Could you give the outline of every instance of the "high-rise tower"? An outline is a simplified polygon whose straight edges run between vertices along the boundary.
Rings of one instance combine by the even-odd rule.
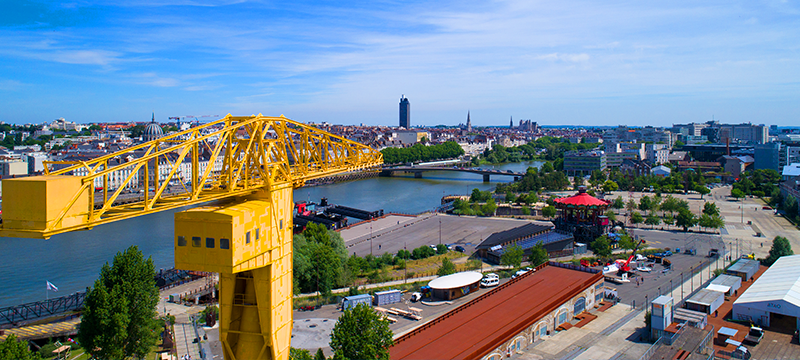
[[[401,96],[399,107],[399,126],[408,129],[410,128],[410,101],[402,95]]]
[[[509,128],[512,129],[514,128],[513,117],[514,116],[510,116],[510,123]]]

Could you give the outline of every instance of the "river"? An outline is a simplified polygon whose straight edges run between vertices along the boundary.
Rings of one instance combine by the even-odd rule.
[[[47,296],[56,297],[84,290],[95,281],[103,264],[112,261],[115,254],[131,245],[137,245],[142,252],[153,259],[156,269],[173,267],[174,253],[172,244],[174,212],[180,210],[172,210],[99,226],[92,230],[57,235],[48,240],[0,238],[0,270],[4,276],[3,286],[0,292],[0,307],[42,300]],[[443,195],[468,194],[475,188],[486,190],[493,189],[497,183],[512,181],[511,176],[493,176],[490,183],[484,183],[480,174],[449,172],[425,172],[422,179],[414,179],[413,175],[385,178],[380,177],[321,186],[302,188],[294,192],[295,201],[309,200],[317,202],[324,196],[332,203],[367,210],[377,210],[382,209],[386,212],[409,213],[419,213],[438,207]],[[480,166],[486,168],[523,172],[530,166],[539,167],[541,161]],[[46,280],[58,287],[59,291],[46,293]]]

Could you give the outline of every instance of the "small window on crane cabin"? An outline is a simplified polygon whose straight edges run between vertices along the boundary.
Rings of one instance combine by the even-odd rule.
[[[247,231],[246,234],[246,244],[249,244],[250,242],[250,231]]]
[[[201,238],[199,237],[192,237],[192,247],[200,247],[201,245]]]
[[[180,246],[186,246],[187,244],[186,240],[184,236],[178,236],[177,239],[177,245]]]
[[[282,218],[279,222],[279,230],[282,230],[283,228],[283,220]]]
[[[220,249],[228,249],[231,247],[229,246],[230,242],[229,239],[225,238],[221,238],[220,241]]]
[[[255,240],[259,240],[260,236],[260,228],[257,228],[255,231]]]
[[[206,238],[206,247],[209,248],[214,248],[215,246],[215,239],[213,238]]]

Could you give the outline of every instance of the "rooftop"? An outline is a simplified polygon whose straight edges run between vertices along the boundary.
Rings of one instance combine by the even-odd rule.
[[[451,289],[463,287],[477,282],[481,280],[483,276],[480,272],[472,271],[467,271],[439,277],[434,279],[429,282],[428,286],[434,289]]]
[[[529,223],[522,226],[492,234],[477,246],[477,249],[481,249],[485,248],[488,249],[498,245],[502,245],[529,236],[538,234],[550,230],[553,226],[538,225],[533,223]]]
[[[685,301],[689,302],[702,305],[709,306],[716,300],[720,297],[725,297],[723,292],[706,289],[701,289],[694,295],[690,298]]]
[[[728,268],[727,271],[738,272],[748,272],[752,271],[754,273],[757,271],[760,265],[759,261],[755,260],[747,259],[740,259]]]
[[[605,200],[601,200],[582,191],[577,194],[570,197],[564,198],[560,198],[554,199],[554,203],[570,206],[607,206],[611,203]]]
[[[733,304],[783,300],[796,306],[800,306],[800,255],[794,255],[781,257],[760,276]]]
[[[525,275],[518,277],[446,314],[395,340],[395,344],[390,349],[390,358],[395,359],[473,359],[482,357],[521,331],[560,306],[565,299],[576,295],[596,282],[602,280],[602,273],[574,268],[568,268],[564,265],[547,265]]]

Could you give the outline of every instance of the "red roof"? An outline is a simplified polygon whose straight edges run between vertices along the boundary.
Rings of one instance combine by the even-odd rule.
[[[554,202],[566,205],[583,206],[606,206],[610,204],[610,201],[601,200],[586,193],[581,192],[571,197],[565,198],[560,198],[554,199]]]
[[[551,312],[557,310],[566,300],[575,296],[603,279],[602,274],[549,265],[539,268],[535,271],[512,280],[494,289],[398,338],[390,349],[390,358],[397,360],[440,359],[479,359],[538,321]]]

